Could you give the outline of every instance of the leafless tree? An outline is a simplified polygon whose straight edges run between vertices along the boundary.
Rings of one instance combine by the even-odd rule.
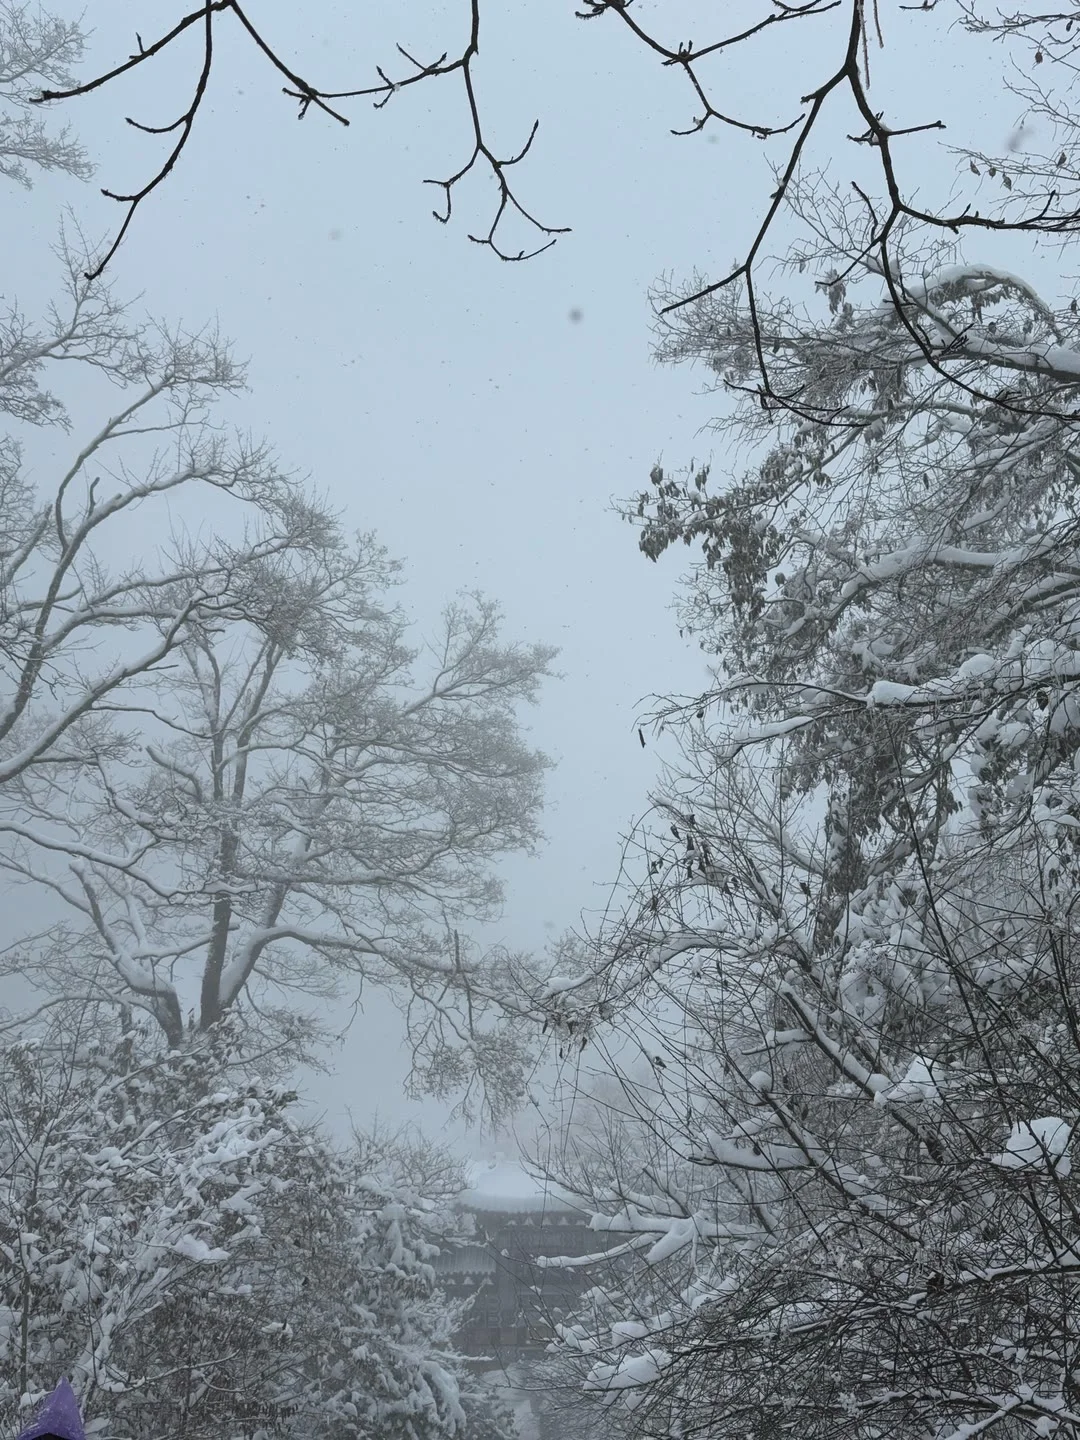
[[[391,568],[368,538],[355,545],[325,534],[319,549],[248,567],[233,582],[226,612],[187,627],[170,667],[128,699],[126,721],[143,729],[137,748],[113,726],[114,744],[93,746],[59,792],[53,775],[30,765],[4,791],[5,869],[27,881],[48,885],[78,919],[52,946],[17,953],[10,963],[43,985],[75,984],[88,973],[119,1000],[147,1007],[175,1045],[184,1032],[183,976],[198,984],[194,1025],[207,1031],[243,996],[254,1006],[271,990],[329,996],[342,976],[403,992],[445,1019],[474,970],[449,933],[456,922],[491,915],[501,893],[489,866],[500,853],[533,844],[546,760],[521,744],[514,714],[517,703],[533,698],[551,651],[498,644],[496,611],[490,602],[467,600],[450,608],[428,649],[426,680],[412,685],[403,616],[379,605]],[[63,860],[60,866],[42,866],[43,850]]]
[[[733,473],[654,471],[651,486],[627,508],[649,557],[682,543],[695,553],[681,620],[711,659],[715,681],[705,694],[659,704],[654,719],[681,747],[640,833],[622,909],[540,996],[560,1036],[572,1030],[617,1078],[623,1133],[635,1140],[592,1223],[645,1260],[640,1279],[603,1293],[564,1338],[588,1362],[587,1383],[606,1402],[626,1401],[646,1435],[894,1437],[1071,1433],[1080,1423],[1074,1316],[1078,1233],[1073,1158],[1080,1060],[1076,975],[1078,678],[1075,399],[1080,361],[1074,306],[1052,302],[1017,274],[912,247],[903,295],[892,294],[878,257],[851,249],[830,274],[851,212],[820,193],[832,216],[792,268],[811,272],[805,305],[778,301],[752,315],[731,291],[711,293],[661,322],[664,358],[710,363],[737,408],[720,422]],[[760,339],[793,404],[763,408],[757,380]],[[667,1150],[663,1185],[640,1182]],[[710,1198],[700,1177],[721,1176]]]
[[[12,307],[0,321],[0,409],[12,426],[0,444],[0,789],[9,804],[39,781],[61,807],[79,792],[79,775],[131,745],[118,718],[133,691],[171,664],[198,628],[235,612],[231,589],[278,557],[320,548],[333,522],[276,464],[269,450],[210,424],[211,402],[240,390],[244,376],[225,345],[214,333],[190,334],[135,320],[107,288],[81,279],[81,256],[64,250],[67,292],[38,327]],[[82,442],[68,440],[70,417],[48,382],[74,370],[119,399],[113,414]],[[185,535],[174,507],[198,493],[205,511],[218,507],[220,535],[208,538]],[[53,470],[52,487],[30,481],[23,450],[32,440],[37,470]]]
[[[52,132],[33,108],[33,100],[44,87],[70,88],[75,82],[71,71],[81,60],[85,43],[77,25],[27,5],[5,0],[0,6],[0,176],[29,188],[34,171],[60,171],[86,180],[92,173],[92,165],[67,128]]]
[[[945,129],[924,96],[909,88],[900,92],[913,114],[886,116],[871,89],[871,58],[886,47],[895,24],[921,23],[934,44],[947,7],[927,3],[920,17],[883,14],[876,0],[806,0],[796,5],[765,2],[731,26],[703,15],[704,39],[677,39],[642,13],[634,0],[585,0],[579,19],[620,26],[660,65],[683,75],[694,111],[677,134],[716,128],[769,143],[776,184],[746,254],[728,273],[669,297],[671,307],[733,288],[741,293],[752,316],[757,312],[760,266],[768,257],[768,244],[804,170],[824,116],[845,106],[857,116],[858,131],[847,136],[853,151],[850,195],[860,215],[861,247],[902,292],[903,274],[894,274],[893,248],[899,230],[915,228],[925,243],[974,231],[1069,236],[1077,226],[1070,145],[1044,164],[1007,154],[1001,164],[965,154],[960,172],[1003,184],[1000,201],[973,193],[934,207],[917,199],[925,152],[911,148],[912,138]],[[267,27],[236,0],[209,0],[181,14],[151,42],[137,35],[134,52],[82,83],[45,85],[37,99],[50,105],[118,84],[125,76],[175,51],[189,31],[202,37],[188,108],[172,122],[127,121],[150,136],[166,136],[166,156],[145,184],[130,193],[105,192],[124,206],[124,221],[99,266],[109,263],[141,204],[166,180],[180,159],[221,61],[214,40],[223,24],[237,29],[258,52],[304,118],[312,113],[348,126],[347,102],[368,98],[380,109],[400,92],[441,79],[460,83],[471,129],[471,149],[447,178],[430,181],[441,191],[444,205],[435,215],[448,223],[456,188],[467,175],[486,169],[495,183],[496,207],[489,225],[469,235],[504,260],[526,259],[549,247],[564,229],[539,220],[519,199],[510,172],[528,154],[538,131],[534,120],[523,145],[508,154],[494,147],[483,126],[479,66],[483,0],[463,2],[461,45],[424,57],[415,44],[399,45],[396,64],[333,86],[306,78],[302,61],[283,54]],[[1072,14],[1022,15],[997,21],[960,6],[968,34],[956,43],[969,46],[1004,35],[1034,39],[1032,64],[1058,59],[1064,76],[1071,52]],[[769,82],[760,86],[762,113],[734,114],[717,98],[725,65],[737,55]],[[820,74],[801,94],[776,93],[776,57],[794,34],[804,55],[822,55]],[[783,405],[788,396],[772,382],[767,345],[755,345],[763,398]],[[1040,91],[1022,97],[1029,109],[1061,116],[1063,102]],[[536,241],[518,246],[503,239],[503,226],[514,217]],[[878,162],[876,180],[867,180],[865,158]],[[1003,92],[1010,83],[1007,69],[997,77]]]
[[[577,1188],[594,1212],[596,1254],[564,1259],[590,1276],[588,1303],[561,1335],[594,1398],[624,1410],[633,1431],[643,1435],[916,1437],[928,1433],[1044,1434],[1041,1424],[1077,1425],[1076,1391],[1074,1134],[1080,1111],[1072,852],[1035,828],[996,859],[980,845],[940,844],[932,861],[909,860],[850,893],[845,917],[822,927],[829,851],[821,816],[782,799],[747,765],[739,805],[730,763],[711,750],[720,804],[699,788],[691,826],[680,809],[680,836],[622,924],[597,941],[604,971],[582,978],[577,1023],[589,1027],[592,1064],[622,1079],[603,1099],[621,1143],[606,1155],[577,1148]],[[687,838],[716,859],[707,877],[683,869]],[[599,987],[615,1019],[600,1020],[590,987]],[[665,854],[659,825],[651,837],[653,854]]]
[[[51,361],[76,357],[124,387],[118,412],[66,462],[46,499],[21,476],[18,446],[10,443],[0,502],[5,537],[1,653],[6,701],[0,728],[1,864],[12,877],[46,888],[71,911],[74,923],[46,942],[9,949],[6,965],[54,995],[89,994],[147,1008],[175,1046],[185,1033],[182,975],[196,976],[195,1027],[206,1031],[257,982],[327,996],[336,974],[391,988],[411,1002],[429,1068],[446,1056],[446,1025],[471,1025],[495,1062],[501,1041],[476,1029],[490,987],[453,931],[462,920],[491,915],[500,895],[489,865],[501,852],[533,844],[546,760],[520,740],[517,707],[534,698],[553,651],[499,641],[497,607],[480,597],[461,597],[418,650],[406,644],[406,618],[383,599],[396,570],[370,537],[347,538],[326,510],[280,472],[265,448],[227,439],[209,420],[208,403],[239,388],[242,375],[215,336],[173,336],[131,325],[104,289],[73,275],[69,314],[38,335],[19,316],[8,317],[3,399],[8,413],[36,422],[63,422],[63,411],[39,378]],[[199,488],[240,506],[243,534],[223,511],[215,539],[187,537],[167,517],[181,492]],[[131,545],[136,514],[140,533],[162,536],[154,565],[107,562]],[[479,986],[468,1018],[451,1019],[471,976]]]

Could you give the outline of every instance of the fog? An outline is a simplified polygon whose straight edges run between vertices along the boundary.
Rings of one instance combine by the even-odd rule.
[[[148,3],[51,6],[86,36],[75,79],[110,78],[40,110],[20,91],[26,35],[64,51],[63,26],[0,2],[0,184],[4,185],[0,410],[0,996],[0,1418],[25,1440],[514,1439],[494,1375],[523,1440],[784,1433],[805,1413],[811,1434],[960,1434],[1080,1426],[1056,1321],[962,1307],[1004,1274],[1072,1282],[1077,1250],[1066,1204],[1077,1090],[1069,1088],[1071,893],[1075,744],[1075,389],[1080,360],[1069,267],[1076,119],[1039,96],[1032,75],[1072,73],[1072,39],[979,49],[944,6],[807,5],[819,28],[777,24],[790,7],[736,7],[769,54],[718,44],[707,101],[693,66],[716,18],[694,0],[356,6],[209,2],[150,60],[139,59],[181,15]],[[873,1430],[909,1378],[891,1370],[869,1399],[880,1317],[904,1316],[913,1419]],[[725,289],[665,331],[657,298],[728,275],[751,254],[753,288]],[[938,1349],[970,1331],[993,1359],[992,1378],[937,1384]],[[53,129],[44,168],[21,186],[39,116]],[[1044,212],[1016,230],[1000,219],[1030,186]],[[460,52],[471,12],[481,25],[469,68],[431,74]],[[95,169],[56,162],[62,124]],[[393,76],[387,93],[324,99]],[[180,138],[175,164],[128,210]]]

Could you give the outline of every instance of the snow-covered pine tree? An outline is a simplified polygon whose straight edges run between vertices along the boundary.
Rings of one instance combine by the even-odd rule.
[[[1050,1434],[1080,1427],[1079,1213],[1069,1145],[1080,1116],[1080,994],[1076,926],[1080,816],[1080,513],[1075,405],[1080,382],[1080,321],[1015,274],[946,253],[912,255],[886,275],[840,207],[818,229],[837,240],[799,257],[820,276],[803,309],[762,301],[752,315],[727,290],[673,313],[660,339],[665,359],[706,361],[738,400],[725,430],[743,445],[744,475],[672,477],[658,468],[633,508],[649,556],[681,540],[704,555],[690,578],[683,618],[715,660],[716,689],[662,715],[684,752],[660,791],[642,888],[587,970],[558,982],[550,1004],[597,1028],[610,1013],[650,1062],[649,1079],[626,1086],[624,1106],[686,1162],[723,1175],[716,1203],[617,1192],[595,1222],[648,1249],[650,1302],[570,1335],[593,1349],[593,1387],[632,1395],[635,1423],[651,1435],[889,1437]],[[759,344],[785,405],[757,393]],[[674,1305],[655,1307],[658,1267],[669,1267]]]
[[[148,1035],[87,1012],[73,1014],[40,1040],[7,1043],[0,1054],[0,1418],[13,1428],[22,1408],[67,1373],[101,1436],[143,1440],[153,1437],[335,1437],[344,1440],[437,1440],[462,1433],[469,1412],[486,1413],[448,1341],[457,1315],[436,1289],[431,1258],[451,1227],[445,1209],[405,1178],[417,1168],[392,1144],[336,1149],[298,1116],[291,1091],[240,1066],[235,1026],[225,1022],[181,1052],[154,1053]]]

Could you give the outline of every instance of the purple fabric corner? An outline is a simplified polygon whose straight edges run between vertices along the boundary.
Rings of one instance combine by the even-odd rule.
[[[19,1434],[18,1440],[37,1440],[46,1435],[56,1436],[60,1440],[86,1440],[83,1422],[78,1402],[68,1380],[64,1377],[42,1404],[35,1417]]]

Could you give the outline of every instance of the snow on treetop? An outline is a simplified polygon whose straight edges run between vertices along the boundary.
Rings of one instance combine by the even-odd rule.
[[[915,1057],[911,1061],[904,1076],[892,1088],[875,1094],[875,1101],[905,1101],[909,1102],[940,1099],[943,1086],[947,1083],[940,1062],[930,1061],[923,1057]]]
[[[1067,1153],[1073,1130],[1073,1123],[1056,1116],[1049,1116],[1013,1123],[1004,1152],[991,1157],[993,1163],[1004,1168],[1017,1169],[1045,1169],[1061,1177],[1067,1176],[1071,1170],[1071,1159]]]
[[[646,1388],[658,1378],[671,1362],[671,1355],[662,1349],[650,1348],[641,1353],[625,1357],[615,1364],[603,1363],[594,1366],[585,1382],[585,1390],[606,1392],[604,1403],[620,1400],[627,1409],[633,1412],[645,1397]]]
[[[215,1264],[230,1259],[229,1252],[219,1247],[210,1247],[201,1237],[186,1233],[179,1236],[173,1243],[171,1247],[175,1253],[199,1264]]]

